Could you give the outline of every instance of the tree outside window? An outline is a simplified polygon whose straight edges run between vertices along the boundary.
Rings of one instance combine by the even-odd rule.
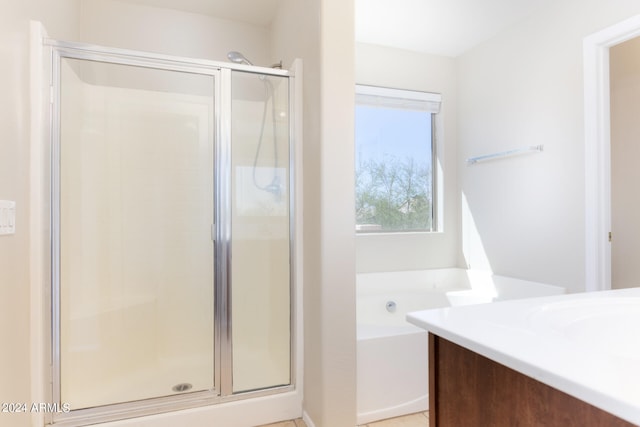
[[[356,190],[356,216],[357,232],[370,232],[434,231],[434,184],[433,163],[434,155],[433,126],[434,122],[432,108],[425,108],[423,104],[410,99],[403,103],[403,98],[398,98],[398,92],[405,97],[414,93],[419,97],[425,93],[373,88],[376,94],[356,95]],[[394,96],[380,96],[387,91]]]

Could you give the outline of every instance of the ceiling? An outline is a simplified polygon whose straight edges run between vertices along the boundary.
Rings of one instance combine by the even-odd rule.
[[[518,22],[553,0],[370,0],[355,0],[355,25],[356,41],[433,54],[455,57],[478,44],[487,40],[502,30]]]
[[[507,27],[516,23],[546,4],[551,3],[555,0],[355,0],[355,41],[454,57],[490,38]],[[123,0],[132,3],[208,15],[258,25],[269,25],[282,0]]]

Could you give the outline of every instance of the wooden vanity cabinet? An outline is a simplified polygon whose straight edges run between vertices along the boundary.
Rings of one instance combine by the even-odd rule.
[[[429,333],[429,411],[430,427],[510,427],[519,426],[570,427],[629,427],[633,425],[602,410],[467,349],[431,333]]]

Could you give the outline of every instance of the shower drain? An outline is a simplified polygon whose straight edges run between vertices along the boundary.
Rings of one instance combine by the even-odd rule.
[[[172,387],[172,390],[175,392],[184,392],[189,390],[192,388],[192,384],[188,383],[181,383]]]

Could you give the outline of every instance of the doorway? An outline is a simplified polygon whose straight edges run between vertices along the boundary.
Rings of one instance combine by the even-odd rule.
[[[640,35],[640,14],[586,37],[583,43],[584,62],[585,166],[585,291],[594,291],[611,289],[612,261],[611,245],[609,239],[612,224],[611,219],[611,129],[610,102],[610,48]]]
[[[640,286],[640,273],[637,268],[637,260],[640,256],[640,224],[637,220],[640,216],[640,199],[636,184],[640,181],[640,170],[635,163],[640,156],[640,146],[636,136],[640,134],[640,123],[637,119],[640,113],[640,39],[638,37],[610,47],[610,103],[611,127],[611,288],[616,289]]]

